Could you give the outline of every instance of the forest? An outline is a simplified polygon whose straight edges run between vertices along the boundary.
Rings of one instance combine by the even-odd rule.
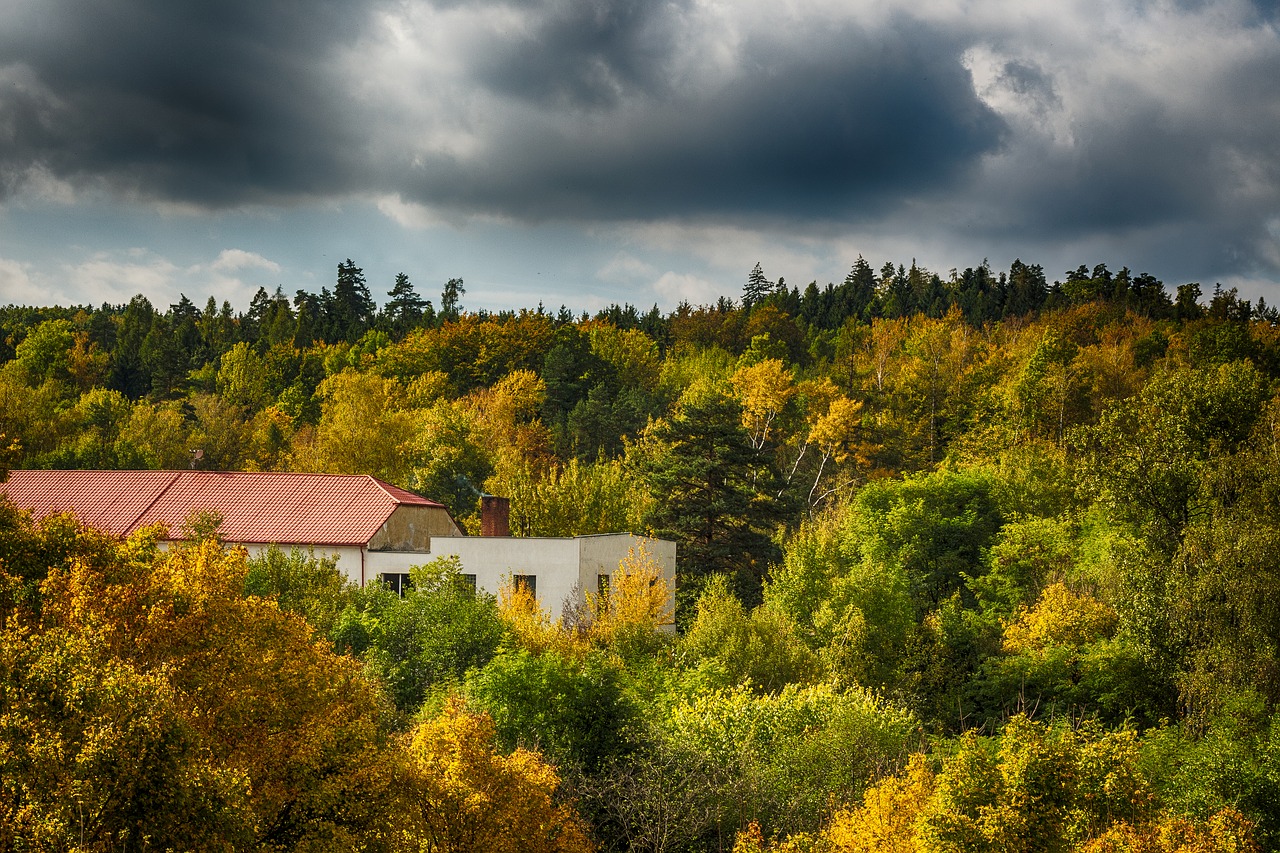
[[[677,541],[676,634],[661,631],[668,592],[641,550],[621,565],[613,583],[553,623],[523,587],[476,594],[447,559],[416,568],[407,593],[351,585],[325,555],[274,550],[254,559],[218,539],[216,519],[192,518],[183,547],[162,549],[158,529],[118,541],[63,515],[39,521],[0,503],[0,851],[535,851],[1066,851],[1150,853],[1280,851],[1280,313],[1227,290],[1084,265],[1053,282],[1033,263],[936,273],[858,258],[843,282],[797,287],[754,266],[739,296],[668,312],[616,304],[589,316],[568,310],[466,311],[463,279],[449,279],[434,305],[401,273],[378,305],[360,267],[348,259],[321,294],[260,290],[243,313],[226,302],[30,307],[0,308],[0,468],[288,470],[369,474],[443,502],[474,533],[482,492],[510,497],[513,536],[634,531]]]

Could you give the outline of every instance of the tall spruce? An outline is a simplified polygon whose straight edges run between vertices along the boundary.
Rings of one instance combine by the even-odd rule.
[[[744,290],[744,303],[746,307],[757,304],[771,293],[774,285],[766,277],[758,261],[749,274]]]
[[[369,327],[374,314],[375,304],[368,289],[362,269],[357,267],[350,258],[338,265],[336,285],[333,293],[330,324],[334,340],[357,341]]]

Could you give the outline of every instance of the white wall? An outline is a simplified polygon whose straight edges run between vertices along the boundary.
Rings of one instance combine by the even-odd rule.
[[[364,549],[358,546],[320,546],[280,545],[276,547],[287,555],[294,547],[305,553],[310,547],[316,558],[337,557],[337,567],[355,583],[362,584],[376,580],[376,574],[370,574],[367,569],[367,560],[363,559]],[[263,544],[244,544],[250,558],[258,557],[272,546]],[[366,565],[363,578],[362,576],[362,565]]]
[[[495,594],[509,575],[532,575],[536,577],[536,591],[541,607],[555,620],[561,616],[565,598],[574,594],[580,603],[585,590],[595,591],[598,574],[613,574],[633,546],[641,543],[662,566],[668,578],[670,588],[674,593],[675,543],[623,534],[571,538],[432,537],[430,552],[365,552],[365,583],[375,581],[379,573],[406,573],[412,566],[421,565],[441,556],[459,556],[463,573],[476,574],[478,589]],[[354,579],[342,560],[338,565]]]
[[[459,556],[463,573],[476,574],[477,589],[496,595],[510,575],[532,575],[536,577],[536,590],[540,605],[554,620],[561,617],[565,600],[572,594],[580,604],[586,591],[596,592],[599,574],[613,575],[632,548],[643,547],[662,567],[674,598],[676,547],[674,542],[621,533],[570,538],[458,537],[432,536],[429,551],[373,551],[353,546],[318,546],[313,549],[316,557],[337,557],[337,567],[353,582],[364,584],[374,583],[382,573],[408,573],[411,567],[426,564],[441,556]],[[245,544],[250,557],[257,557],[271,546],[261,544]],[[294,546],[278,546],[287,554]]]

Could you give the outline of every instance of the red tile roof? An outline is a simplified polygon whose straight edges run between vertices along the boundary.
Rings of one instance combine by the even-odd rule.
[[[368,476],[262,472],[169,471],[54,471],[14,470],[2,488],[17,507],[31,509],[36,520],[57,512],[71,511],[87,525],[123,536],[155,523],[165,524],[174,536],[192,512],[217,511],[224,517],[219,533],[226,541],[241,543],[356,545],[368,543],[399,505],[443,508],[443,505]]]

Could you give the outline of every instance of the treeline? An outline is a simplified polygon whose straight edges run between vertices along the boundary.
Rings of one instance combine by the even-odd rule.
[[[0,423],[13,465],[291,469],[373,474],[446,502],[462,523],[473,523],[478,490],[510,496],[517,535],[562,535],[631,529],[678,541],[677,637],[661,634],[642,554],[614,577],[620,587],[554,625],[516,591],[496,600],[472,594],[447,564],[419,568],[409,595],[350,587],[325,560],[275,553],[251,564],[211,543],[162,554],[142,540],[112,544],[61,519],[36,527],[10,516],[0,536],[4,572],[5,818],[29,849],[57,849],[98,814],[99,849],[125,848],[142,820],[170,847],[190,847],[159,794],[136,812],[117,807],[104,780],[132,753],[140,790],[161,790],[172,775],[229,845],[273,849],[512,850],[517,814],[559,829],[515,849],[708,850],[1280,850],[1280,609],[1280,334],[1271,308],[1185,284],[1171,297],[1157,280],[1095,266],[1050,285],[1034,266],[940,276],[888,265],[861,291],[861,262],[844,283],[800,292],[753,269],[741,300],[662,313],[617,306],[589,318],[543,312],[421,317],[398,332],[375,314],[350,338],[304,342],[230,314],[220,352],[132,391],[112,384],[124,339],[147,341],[156,311],[10,310],[12,358],[0,368]],[[316,693],[315,720],[347,720],[333,731],[287,712],[262,683],[294,684],[282,664],[302,636],[308,649],[296,677]],[[14,747],[45,718],[59,721],[57,744]],[[107,727],[143,705],[159,709],[143,731]],[[340,804],[359,785],[383,794],[352,811]],[[91,330],[101,314],[116,333],[112,348]],[[202,672],[229,644],[217,684]],[[79,681],[54,677],[74,651]],[[138,752],[130,738],[183,750]]]

